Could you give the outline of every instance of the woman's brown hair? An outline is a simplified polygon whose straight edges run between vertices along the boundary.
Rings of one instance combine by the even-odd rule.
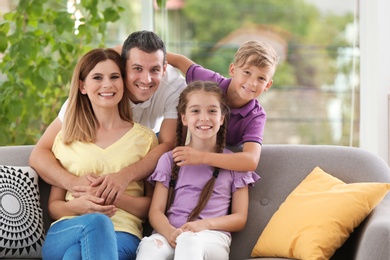
[[[80,81],[85,81],[87,76],[97,64],[103,61],[110,60],[114,61],[119,68],[123,81],[125,78],[125,64],[118,53],[114,50],[109,48],[105,49],[97,48],[99,49],[94,49],[85,54],[78,62],[74,70],[70,87],[69,94],[68,103],[64,118],[63,127],[63,143],[68,144],[74,141],[91,142],[95,141],[96,134],[99,124],[93,111],[91,103],[87,95],[83,95],[80,91]],[[124,92],[121,100],[118,105],[120,117],[124,120],[129,122],[133,122],[132,117],[128,91],[124,85]]]
[[[187,107],[189,94],[199,91],[203,91],[209,94],[217,96],[220,102],[221,112],[224,117],[224,121],[217,134],[216,152],[222,153],[225,146],[227,123],[230,111],[226,103],[223,93],[218,84],[219,83],[208,81],[193,81],[184,89],[179,98],[179,102],[177,108],[178,116],[176,132],[176,146],[181,146],[185,145],[186,135],[185,127],[180,119],[182,115],[184,115]],[[217,168],[213,171],[213,175],[204,187],[200,195],[197,206],[193,209],[188,218],[188,221],[192,221],[196,219],[204,208],[212,194],[215,181],[219,173],[219,169]],[[175,162],[172,167],[171,179],[170,181],[166,211],[170,208],[174,200],[175,192],[175,187],[180,168]]]

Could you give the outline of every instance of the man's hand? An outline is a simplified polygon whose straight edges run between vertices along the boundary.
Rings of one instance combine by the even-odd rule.
[[[188,146],[177,146],[172,152],[174,160],[178,166],[191,165],[195,165],[204,164],[203,160],[202,155],[205,155],[201,152]]]
[[[112,173],[99,177],[91,183],[91,187],[95,187],[99,186],[96,192],[96,196],[104,199],[104,205],[114,205],[130,183],[130,180],[126,176],[126,175],[120,172],[115,172],[117,173]]]
[[[91,195],[96,196],[97,187],[92,187],[91,184],[95,181],[97,180],[98,176],[97,176],[93,174],[85,174],[87,175],[80,176],[79,179],[79,185],[73,187],[72,192],[72,196],[76,198],[78,198],[84,195]]]

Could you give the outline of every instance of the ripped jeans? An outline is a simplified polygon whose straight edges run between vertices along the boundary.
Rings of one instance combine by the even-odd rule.
[[[231,239],[228,235],[222,232],[211,230],[205,230],[203,231],[194,233],[192,232],[185,232],[177,237],[177,244],[175,249],[171,247],[165,237],[159,234],[153,234],[148,237],[144,237],[141,241],[137,250],[137,260],[151,260],[149,259],[174,260],[228,260],[229,258]]]

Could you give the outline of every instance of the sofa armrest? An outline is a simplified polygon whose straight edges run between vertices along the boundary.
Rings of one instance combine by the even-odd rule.
[[[355,260],[375,259],[379,260],[384,259],[390,259],[390,196],[388,195],[385,199],[380,202],[377,206],[360,226],[360,232],[359,236],[357,240]]]

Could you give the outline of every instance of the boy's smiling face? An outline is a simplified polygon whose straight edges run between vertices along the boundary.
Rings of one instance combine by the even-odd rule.
[[[229,73],[232,80],[229,86],[227,97],[229,105],[237,108],[243,106],[251,100],[257,98],[265,91],[269,89],[272,85],[273,81],[272,79],[275,69],[274,67],[264,67],[260,68],[253,65],[249,65],[245,64],[241,67],[236,66],[235,64],[231,64],[229,68]]]

